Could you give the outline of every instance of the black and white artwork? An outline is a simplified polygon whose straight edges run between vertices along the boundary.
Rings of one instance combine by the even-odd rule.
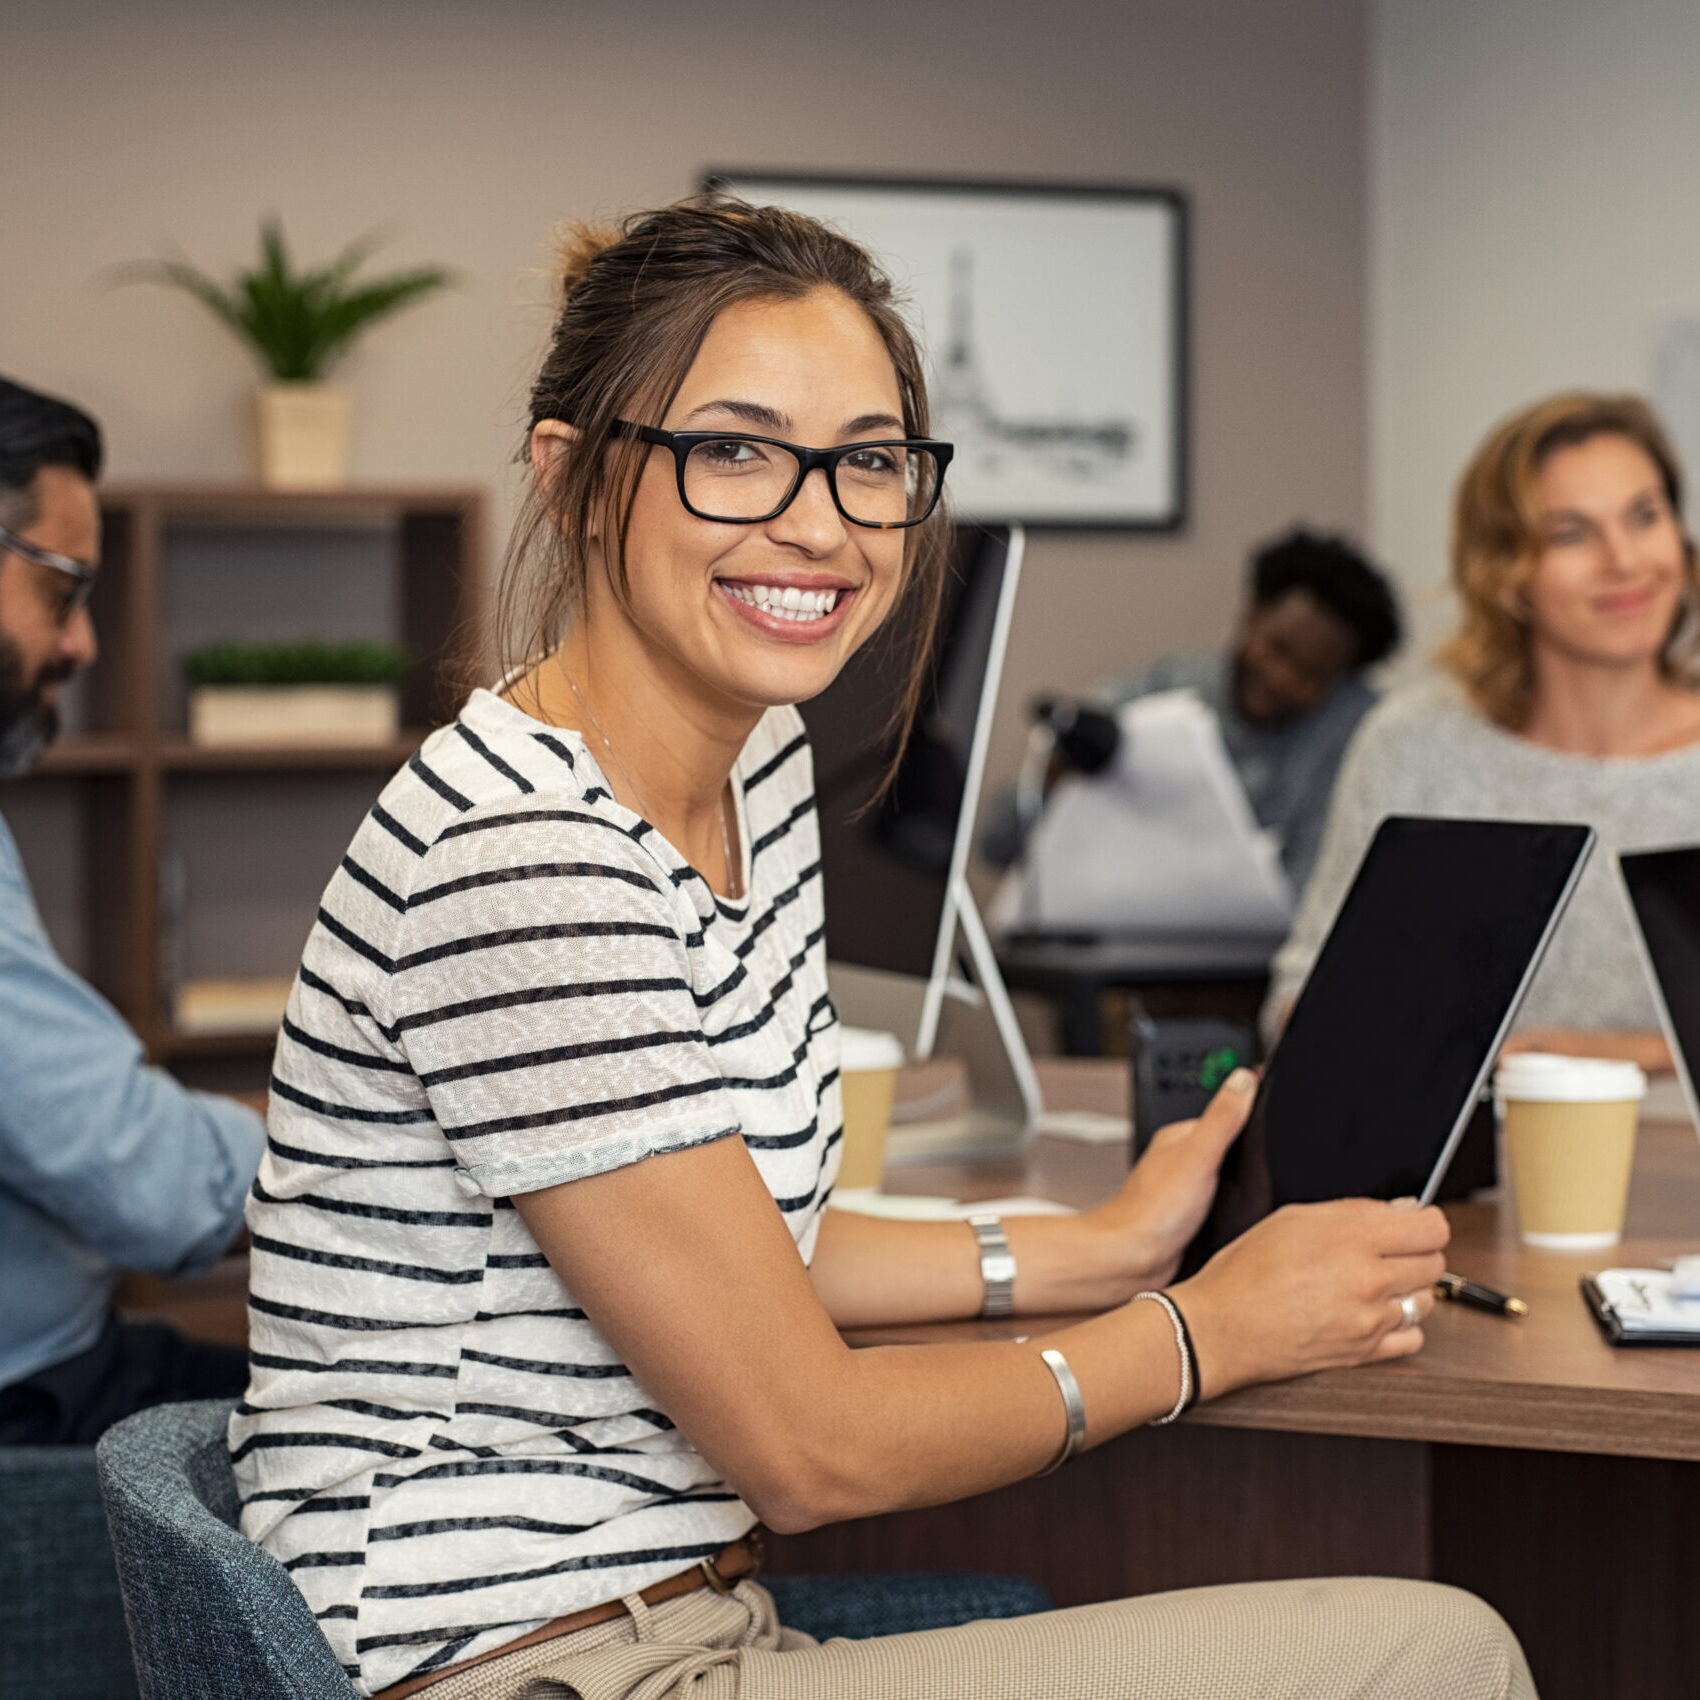
[[[988,521],[1173,529],[1184,523],[1186,499],[1185,202],[1171,190],[849,179],[724,170],[708,173],[706,181],[755,203],[784,205],[830,222],[875,250],[894,279],[928,357],[933,433],[957,445],[946,490],[957,516]]]

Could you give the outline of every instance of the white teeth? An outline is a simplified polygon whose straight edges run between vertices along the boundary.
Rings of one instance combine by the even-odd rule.
[[[773,616],[801,622],[813,621],[832,611],[841,593],[835,588],[810,591],[794,586],[760,585],[745,586],[722,583],[721,587],[730,595]]]

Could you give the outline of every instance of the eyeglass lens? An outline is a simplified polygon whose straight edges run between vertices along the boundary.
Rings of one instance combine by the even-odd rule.
[[[764,518],[786,502],[798,480],[799,461],[786,447],[736,437],[696,444],[685,459],[684,488],[688,505],[704,517],[732,521]],[[941,474],[937,456],[932,451],[895,444],[862,445],[840,459],[832,470],[839,504],[851,521],[871,526],[902,524],[926,514],[937,495]]]

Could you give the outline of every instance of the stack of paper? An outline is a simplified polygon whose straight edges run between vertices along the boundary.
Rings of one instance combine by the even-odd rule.
[[[1031,838],[1019,890],[1000,895],[996,923],[1006,928],[1171,934],[1283,935],[1291,920],[1294,899],[1272,835],[1259,826],[1228,756],[1214,714],[1191,690],[1176,690],[1139,698],[1118,712],[1123,742],[1115,765],[1103,776],[1066,779],[1056,787]]]

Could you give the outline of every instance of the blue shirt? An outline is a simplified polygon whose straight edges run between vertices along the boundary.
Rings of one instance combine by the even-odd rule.
[[[110,1004],[62,964],[45,934],[14,839],[0,819],[0,1387],[87,1350],[99,1334],[118,1272],[129,1267],[177,1275],[213,1263],[234,1237],[265,1140],[262,1119],[235,1102],[191,1092],[145,1061],[142,1045]]]

